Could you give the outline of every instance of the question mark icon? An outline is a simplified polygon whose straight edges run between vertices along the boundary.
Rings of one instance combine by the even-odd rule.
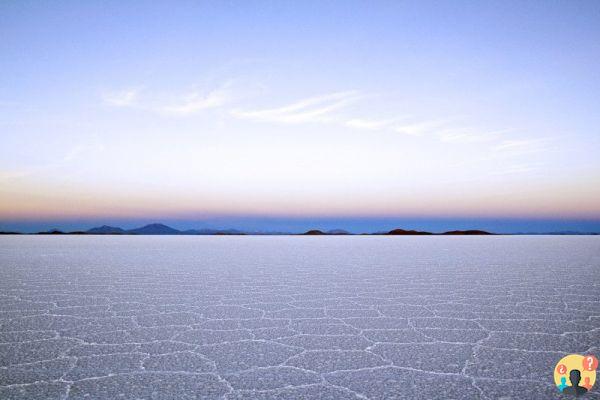
[[[588,355],[583,358],[583,369],[587,371],[593,371],[597,369],[598,365],[598,359],[594,356],[592,355]]]

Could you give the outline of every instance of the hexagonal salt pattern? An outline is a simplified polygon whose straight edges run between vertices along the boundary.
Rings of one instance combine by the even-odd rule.
[[[600,237],[507,237],[266,237],[0,236],[0,398],[5,399],[521,399],[561,398],[552,381],[553,365],[567,353],[598,353],[600,338]],[[585,398],[600,399],[597,387]]]

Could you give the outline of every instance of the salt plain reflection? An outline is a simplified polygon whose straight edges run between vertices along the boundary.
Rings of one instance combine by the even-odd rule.
[[[222,398],[227,399],[497,399],[524,399],[561,398],[552,381],[553,365],[566,353],[600,353],[600,237],[574,236],[411,237],[189,236],[0,236],[0,399]],[[600,399],[597,387],[585,398]]]

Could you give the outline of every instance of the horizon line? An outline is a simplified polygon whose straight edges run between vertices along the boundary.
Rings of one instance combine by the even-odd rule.
[[[492,232],[480,229],[453,229],[436,232],[410,229],[396,228],[389,230],[364,231],[354,232],[343,229],[322,229],[316,228],[305,230],[254,230],[231,228],[202,228],[178,229],[161,222],[153,222],[136,228],[124,229],[120,227],[105,224],[86,229],[68,230],[63,230],[55,228],[26,232],[15,230],[0,230],[0,234],[5,235],[83,235],[166,235],[198,236],[227,235],[259,236],[264,235],[316,235],[335,236],[352,235],[356,236],[369,235],[498,235],[536,235],[540,234],[563,235],[600,235],[598,231],[563,230],[541,231]],[[158,229],[153,231],[150,229]]]

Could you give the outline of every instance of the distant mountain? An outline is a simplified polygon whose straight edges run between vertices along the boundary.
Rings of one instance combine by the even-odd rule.
[[[409,230],[399,229],[395,229],[383,234],[388,235],[492,235],[492,233],[481,230],[457,230],[449,231],[442,233],[434,233],[423,231]]]
[[[434,234],[430,232],[418,231],[414,230],[394,229],[384,234],[389,235],[431,235]]]
[[[183,233],[176,229],[170,227],[163,224],[158,223],[154,223],[138,228],[125,231],[129,234],[146,235],[175,235]]]
[[[314,229],[316,230],[310,230],[302,234],[305,235],[325,235],[325,233],[323,231]]]
[[[126,232],[122,228],[103,225],[104,226],[92,228],[86,231],[85,232],[85,233],[90,234],[125,234]]]
[[[341,229],[337,229],[329,230],[325,232],[322,231],[317,229],[313,229],[308,231],[304,233],[301,234],[304,235],[350,235],[351,233],[347,231]]]
[[[492,233],[486,231],[480,230],[452,230],[454,231],[450,231],[442,233],[442,235],[492,235]]]
[[[338,229],[334,229],[326,232],[327,235],[348,235],[351,233],[345,230],[339,229]]]
[[[50,229],[52,230],[42,232],[38,232],[38,234],[45,235],[61,235],[66,233],[57,229]]]

